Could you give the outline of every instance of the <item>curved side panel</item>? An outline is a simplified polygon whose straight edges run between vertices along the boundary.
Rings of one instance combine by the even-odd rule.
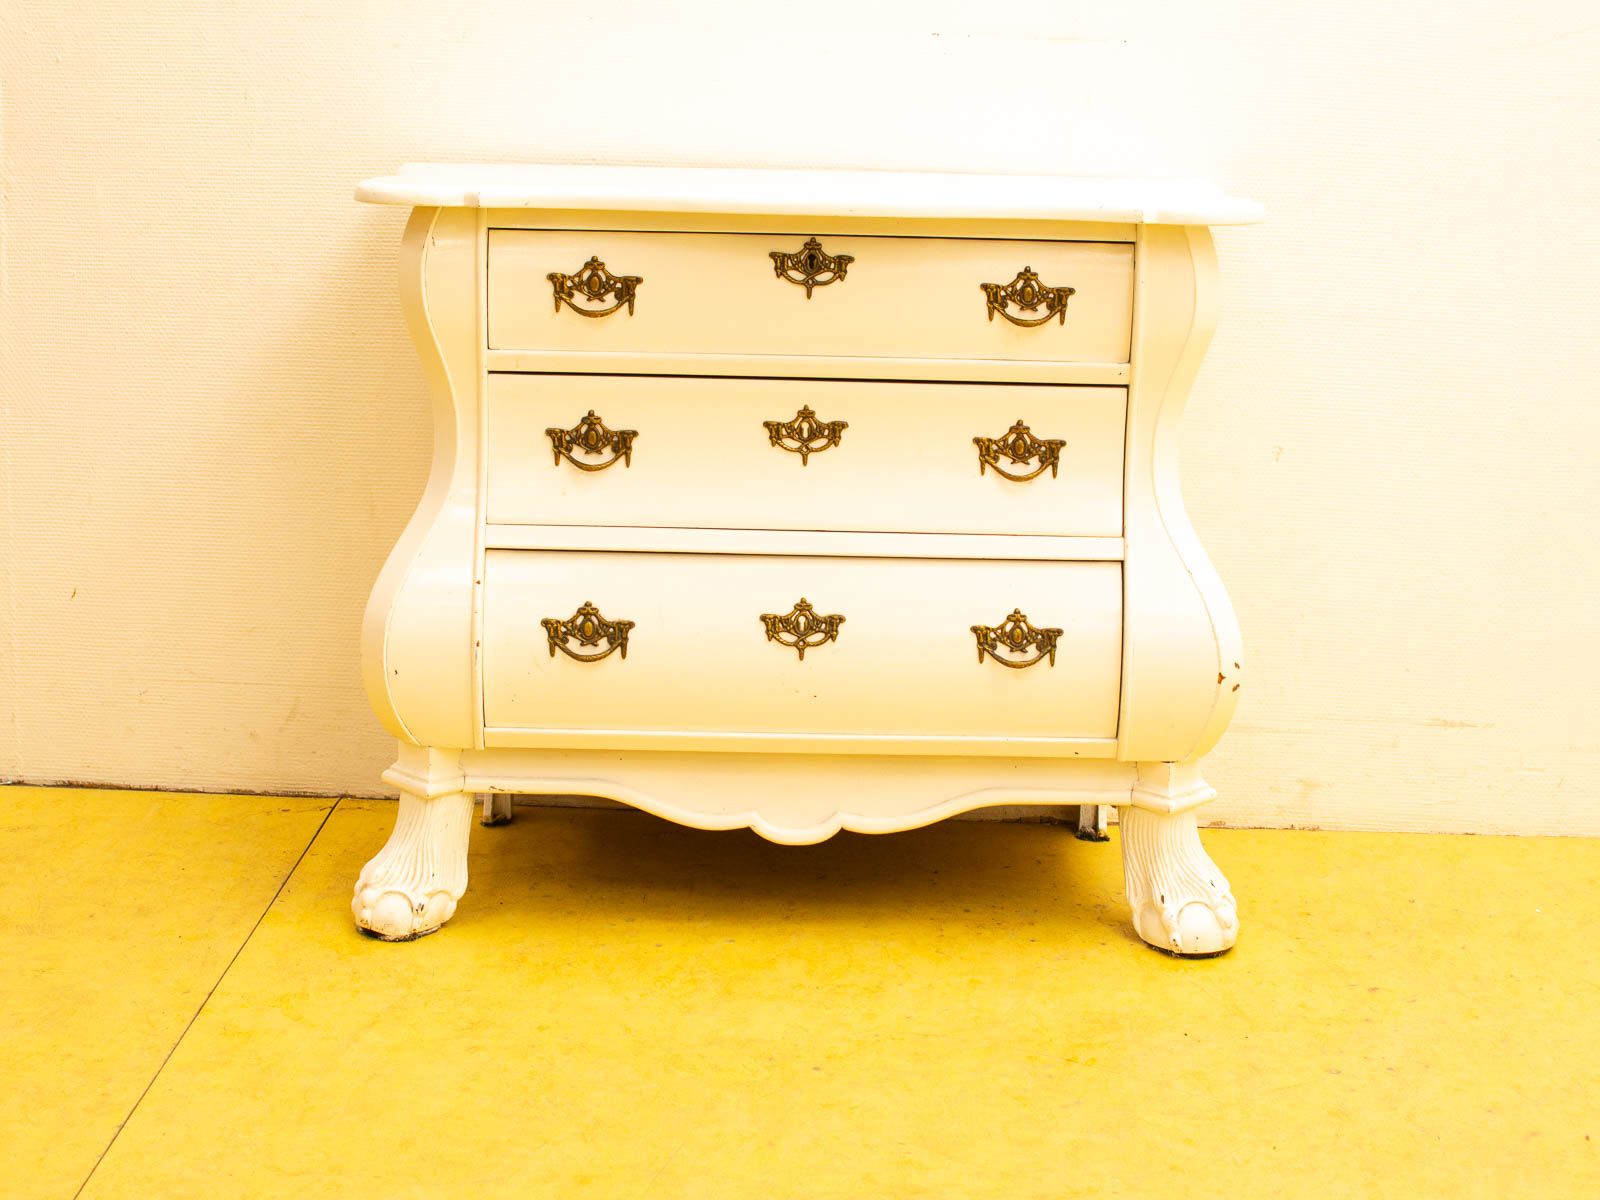
[[[1182,499],[1178,466],[1181,417],[1191,387],[1216,325],[1217,266],[1210,234],[1205,228],[1144,226],[1140,229],[1127,449],[1124,662],[1118,756],[1125,761],[1184,762],[1204,754],[1217,741],[1233,714],[1242,653],[1236,619],[1225,592],[1190,523]]]
[[[434,413],[434,454],[431,472],[418,508],[385,565],[369,598],[362,634],[363,674],[370,702],[386,728],[405,743],[470,749],[478,737],[472,677],[472,636],[477,465],[478,215],[471,210],[418,208],[407,225],[401,251],[400,288],[404,312],[430,388]]]

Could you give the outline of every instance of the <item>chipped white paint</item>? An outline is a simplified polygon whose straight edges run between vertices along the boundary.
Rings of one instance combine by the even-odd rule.
[[[474,797],[459,791],[429,798],[402,791],[395,827],[385,847],[361,871],[351,903],[358,926],[386,940],[409,940],[437,929],[452,916],[467,884],[467,851]]]
[[[1238,932],[1237,910],[1228,882],[1201,847],[1194,810],[1164,815],[1132,806],[1123,811],[1120,832],[1126,890],[1137,932],[1150,944],[1179,955],[1208,955],[1220,953],[1234,946]]]

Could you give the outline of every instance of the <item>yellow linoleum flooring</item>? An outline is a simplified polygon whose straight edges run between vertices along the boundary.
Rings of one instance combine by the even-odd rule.
[[[1190,963],[1145,950],[1127,927],[1116,846],[1079,843],[1064,827],[956,822],[880,839],[846,834],[818,847],[778,848],[747,833],[702,833],[629,812],[520,808],[510,827],[474,830],[470,891],[442,934],[404,945],[357,936],[347,906],[354,874],[389,832],[391,803],[0,788],[0,1193],[7,1197],[538,1197],[767,1198],[1262,1197],[1590,1197],[1600,1192],[1600,962],[1588,931],[1600,897],[1600,841],[1211,830],[1204,837],[1240,899],[1243,934],[1232,955]]]

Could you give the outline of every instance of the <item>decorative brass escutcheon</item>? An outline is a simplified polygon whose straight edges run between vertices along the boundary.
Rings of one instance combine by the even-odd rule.
[[[1026,265],[1010,284],[982,283],[980,287],[986,295],[988,319],[991,323],[997,312],[1005,319],[1018,326],[1032,327],[1045,324],[1054,317],[1064,324],[1069,297],[1076,293],[1073,287],[1051,287],[1043,285],[1038,274]],[[1014,315],[1008,309],[1014,303],[1022,312],[1037,313],[1043,304],[1045,314],[1032,319]]]
[[[626,659],[628,634],[636,622],[626,620],[606,621],[592,602],[585,601],[570,619],[548,618],[542,619],[541,623],[547,632],[550,656],[554,657],[558,649],[576,661],[595,662],[605,658],[615,651],[620,650],[622,659]],[[567,643],[574,638],[580,647],[599,647],[603,640],[607,647],[597,653],[584,654],[574,650]]]
[[[601,260],[592,256],[579,271],[571,275],[553,272],[546,277],[552,283],[555,309],[558,314],[564,301],[574,312],[586,317],[596,318],[610,315],[626,304],[629,317],[633,315],[637,287],[642,283],[642,277],[612,275]],[[579,307],[575,300],[578,295],[594,304],[601,304],[614,297],[614,302],[608,307],[591,309]]]
[[[1067,442],[1060,439],[1040,439],[1034,436],[1028,426],[1020,418],[1001,438],[974,437],[980,464],[980,475],[984,474],[987,468],[992,467],[1004,478],[1016,481],[1027,481],[1039,476],[1048,466],[1054,479],[1057,475],[1060,455]],[[1000,464],[1002,457],[1017,466],[1024,466],[1037,457],[1039,463],[1032,471],[1025,474],[1012,473]]]
[[[1061,628],[1037,628],[1031,625],[1020,609],[1015,609],[1003,623],[995,627],[977,625],[970,627],[977,640],[978,660],[982,664],[986,654],[1001,665],[1016,669],[1024,669],[1048,658],[1050,666],[1054,667],[1057,642],[1064,632]],[[1019,655],[1031,650],[1037,651],[1033,657],[1017,659],[1002,657],[1000,650]]]
[[[838,446],[848,423],[841,421],[820,422],[809,405],[800,409],[794,419],[788,422],[768,421],[762,422],[769,435],[771,445],[800,455],[803,466],[807,465],[810,454]]]
[[[813,287],[824,286],[845,279],[848,264],[856,260],[849,254],[828,255],[815,237],[810,237],[799,251],[792,253],[778,251],[770,252],[769,257],[773,260],[777,277],[806,288],[806,299],[811,299]]]
[[[760,618],[765,627],[767,639],[797,649],[799,661],[803,661],[806,649],[813,648],[837,639],[840,626],[846,619],[840,614],[819,615],[805,598],[801,598],[787,615],[762,614]]]
[[[558,468],[563,456],[580,470],[591,472],[603,470],[621,460],[625,468],[631,466],[631,450],[637,430],[610,430],[594,410],[590,410],[582,421],[572,429],[548,428],[545,432],[551,440],[554,456],[554,463]],[[584,462],[573,456],[575,450],[587,455],[598,455],[609,450],[613,456],[598,462]]]

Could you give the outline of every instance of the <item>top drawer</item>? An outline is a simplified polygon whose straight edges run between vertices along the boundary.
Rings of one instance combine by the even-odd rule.
[[[1132,296],[1132,245],[1119,243],[894,237],[822,237],[809,255],[805,236],[492,229],[488,236],[488,344],[491,349],[625,353],[742,354],[1034,360],[1123,364],[1129,360]]]

